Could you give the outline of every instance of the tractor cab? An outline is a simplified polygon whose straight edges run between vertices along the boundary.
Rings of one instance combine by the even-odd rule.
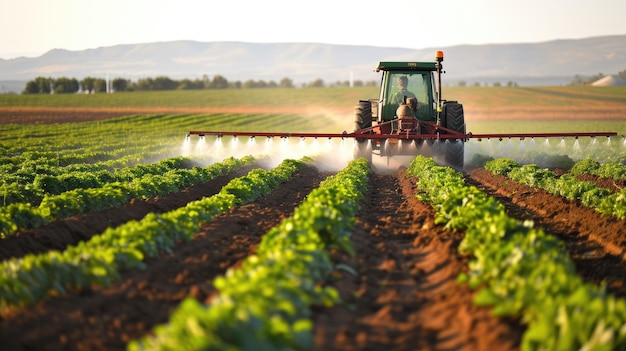
[[[436,63],[432,62],[380,62],[375,71],[383,71],[380,94],[378,102],[379,108],[379,121],[382,122],[392,120],[397,117],[396,112],[399,106],[407,99],[413,97],[417,99],[417,104],[413,111],[415,117],[421,121],[436,121],[437,101],[437,90],[434,81],[434,74],[437,70]]]
[[[443,158],[445,163],[460,170],[463,166],[464,143],[466,138],[463,106],[456,101],[443,101],[441,95],[441,81],[443,52],[437,51],[434,62],[394,62],[380,61],[375,72],[382,72],[380,93],[378,99],[360,100],[355,108],[355,132],[368,138],[357,138],[357,144],[355,148],[355,157],[365,157],[370,161],[372,154],[388,157],[421,154]],[[425,140],[427,147],[421,147]],[[369,138],[369,134],[377,135]]]

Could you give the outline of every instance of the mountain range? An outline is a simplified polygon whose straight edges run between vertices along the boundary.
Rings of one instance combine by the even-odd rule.
[[[75,51],[54,49],[38,57],[22,57],[10,59],[0,59],[0,91],[10,85],[22,84],[39,76],[76,78],[80,80],[85,77],[122,78],[133,80],[150,77],[167,76],[173,79],[211,77],[220,75],[231,81],[261,80],[277,82],[286,77],[301,85],[320,78],[327,83],[352,80],[378,81],[380,75],[374,72],[378,61],[434,61],[435,51],[441,50],[445,52],[444,68],[447,73],[443,84],[456,84],[462,80],[469,84],[513,81],[520,85],[563,85],[571,82],[576,75],[614,74],[626,69],[626,34],[578,39],[569,39],[532,43],[468,45],[418,49],[324,44],[316,43],[263,43],[175,41],[120,45]],[[417,37],[414,44],[419,45]]]

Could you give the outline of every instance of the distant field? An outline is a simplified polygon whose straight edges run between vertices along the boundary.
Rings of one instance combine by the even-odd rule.
[[[360,87],[353,88],[270,89],[200,90],[141,92],[108,94],[32,95],[0,95],[0,106],[46,106],[69,107],[154,107],[193,108],[239,106],[290,106],[311,105],[350,108],[358,99],[368,99],[377,97],[378,87]],[[499,108],[503,106],[528,107],[572,107],[607,106],[626,107],[626,87],[594,87],[582,86],[578,87],[445,87],[443,94],[444,99],[461,101],[468,108]]]
[[[55,121],[62,122],[109,118],[115,116],[150,114],[213,114],[217,113],[250,114],[283,114],[288,117],[294,115],[335,120],[339,125],[338,130],[352,127],[354,106],[358,100],[376,98],[379,90],[375,87],[353,88],[263,89],[141,92],[85,95],[0,95],[0,123],[38,123]],[[626,134],[626,87],[448,87],[444,89],[443,99],[460,101],[464,106],[468,130],[476,132],[507,131],[518,132],[558,130],[616,131],[621,134]]]
[[[179,109],[184,108],[193,109],[235,107],[297,107],[314,106],[352,109],[354,104],[360,99],[376,98],[377,94],[377,88],[310,88],[308,89],[258,89],[194,90],[138,92],[107,94],[33,95],[0,95],[0,107],[14,106],[104,108],[166,108]]]

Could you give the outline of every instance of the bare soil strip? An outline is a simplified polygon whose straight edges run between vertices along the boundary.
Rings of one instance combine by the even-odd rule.
[[[308,106],[237,106],[190,108],[152,107],[128,107],[124,108],[112,107],[63,107],[45,106],[41,107],[31,106],[6,106],[0,107],[0,124],[42,124],[93,121],[132,115],[161,114],[203,114],[226,113],[289,113],[310,114],[314,111]],[[466,121],[497,120],[623,120],[626,113],[626,108],[621,106],[596,106],[592,108],[553,106],[532,106],[512,108],[511,106],[503,107],[476,107],[466,106],[465,111]],[[324,110],[338,114],[351,113],[351,105],[343,109],[337,108]]]
[[[358,275],[354,276],[343,270],[337,270],[335,283],[346,304],[329,309],[320,309],[314,314],[316,350],[514,350],[518,348],[523,328],[516,322],[492,317],[489,309],[475,307],[472,301],[473,293],[467,286],[456,283],[457,275],[466,269],[466,259],[458,255],[457,248],[463,234],[449,232],[434,224],[434,214],[430,206],[420,202],[412,196],[416,193],[414,182],[401,173],[391,175],[372,175],[369,190],[363,202],[352,237],[356,250],[356,258],[337,257],[358,271]]]
[[[191,241],[178,244],[172,252],[146,261],[148,269],[126,271],[119,282],[108,288],[94,287],[39,303],[33,306],[12,311],[0,317],[0,344],[3,350],[125,350],[127,342],[147,334],[155,325],[167,322],[171,313],[187,295],[207,303],[215,292],[212,286],[213,279],[242,260],[254,251],[262,235],[292,213],[294,209],[324,177],[315,168],[307,167],[302,169],[268,196],[218,217],[202,228],[201,232]]]
[[[310,108],[301,106],[240,106],[218,107],[188,108],[156,107],[101,108],[95,107],[85,107],[81,108],[71,107],[44,107],[13,106],[9,107],[0,107],[0,124],[39,124],[60,123],[81,122],[107,119],[132,115],[163,114],[192,114],[241,113],[298,113],[307,114],[311,112]]]
[[[259,166],[251,165],[242,167],[228,174],[188,188],[176,193],[160,196],[146,200],[134,199],[126,205],[97,212],[83,214],[64,219],[54,221],[46,225],[34,229],[26,230],[11,235],[4,239],[0,240],[0,260],[23,257],[28,254],[42,253],[53,250],[63,251],[67,247],[89,239],[94,235],[102,233],[109,227],[115,227],[132,220],[139,220],[151,213],[164,213],[183,206],[192,201],[198,200],[205,196],[210,196],[219,192],[221,188],[234,178],[245,175],[252,169]]]
[[[508,120],[512,121],[521,120],[540,120],[544,121],[565,120],[585,121],[592,120],[623,120],[626,115],[626,107],[620,104],[612,104],[604,106],[600,105],[586,107],[572,106],[502,106],[478,107],[468,106],[465,110],[466,121],[475,121]]]
[[[482,190],[495,197],[506,207],[512,217],[523,219],[533,219],[536,227],[540,227],[564,241],[576,266],[578,274],[587,281],[597,284],[606,283],[608,292],[620,297],[626,297],[626,220],[620,220],[610,216],[603,216],[592,209],[583,206],[576,201],[571,201],[561,197],[552,195],[541,189],[532,188],[515,182],[503,176],[493,174],[485,169],[478,168],[469,172],[467,179],[469,183],[477,186]]]

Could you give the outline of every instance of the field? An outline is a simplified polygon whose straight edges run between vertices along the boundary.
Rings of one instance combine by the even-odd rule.
[[[353,129],[355,102],[377,96],[374,88],[322,88],[163,92],[58,96],[0,96],[0,344],[3,350],[229,349],[258,350],[414,350],[625,349],[626,341],[626,141],[622,136],[610,139],[469,141],[466,145],[466,169],[460,173],[421,156],[404,160],[352,161],[352,141],[194,139],[185,141],[188,130],[339,132]],[[468,132],[487,133],[614,131],[626,136],[626,88],[573,87],[507,88],[445,88],[446,98],[464,103]]]

